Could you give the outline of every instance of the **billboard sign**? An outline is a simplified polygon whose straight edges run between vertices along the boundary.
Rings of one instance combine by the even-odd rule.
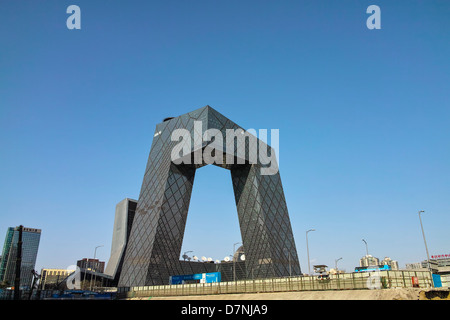
[[[431,259],[448,259],[450,258],[450,254],[440,254],[438,255],[433,255],[432,254]]]
[[[183,284],[188,282],[199,283],[209,283],[220,282],[221,280],[221,273],[219,272],[213,272],[211,273],[204,273],[196,274],[184,275],[180,275],[170,276],[169,284]]]

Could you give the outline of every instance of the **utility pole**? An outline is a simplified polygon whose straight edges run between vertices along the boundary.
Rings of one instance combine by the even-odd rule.
[[[21,224],[18,228],[18,237],[17,252],[15,270],[14,294],[14,300],[20,300],[20,276],[21,272],[22,252],[22,244],[23,246],[22,237],[23,227]]]

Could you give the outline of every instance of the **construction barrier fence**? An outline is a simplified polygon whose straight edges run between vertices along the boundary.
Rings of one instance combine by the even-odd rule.
[[[377,271],[375,272],[347,273],[331,275],[327,277],[311,276],[304,276],[262,279],[209,283],[200,283],[168,285],[145,286],[122,288],[118,288],[118,298],[124,299],[138,297],[151,297],[224,294],[261,293],[299,291],[330,290],[376,289],[399,288],[417,287],[424,288],[428,288],[433,287],[432,273],[428,271]]]

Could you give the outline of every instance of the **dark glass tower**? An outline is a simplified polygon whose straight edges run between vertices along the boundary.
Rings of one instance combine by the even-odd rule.
[[[30,288],[32,281],[32,270],[34,270],[38,251],[41,233],[41,229],[28,228],[24,227],[22,234],[22,256],[20,278],[20,288]],[[0,266],[0,281],[12,286],[14,285],[15,273],[16,269],[17,249],[19,234],[19,227],[14,228],[10,227],[7,232],[3,249],[2,260]]]
[[[126,252],[118,287],[168,284],[169,276],[192,273],[192,265],[202,265],[179,260],[193,184],[196,170],[210,162],[204,160],[200,164],[197,160],[199,154],[206,154],[213,149],[211,155],[222,160],[213,164],[230,170],[236,202],[245,258],[245,269],[249,278],[264,278],[297,275],[301,272],[287,208],[281,181],[278,170],[270,174],[262,174],[262,169],[267,167],[256,155],[263,147],[268,155],[276,154],[274,150],[254,136],[247,136],[242,132],[233,139],[233,147],[228,149],[227,129],[244,130],[208,105],[181,116],[166,119],[156,127]],[[190,138],[183,141],[188,154],[183,153],[178,159],[174,159],[174,150],[181,145],[180,140],[173,141],[172,134],[177,129],[184,129]],[[212,129],[222,134],[224,144],[215,139],[204,139],[199,146],[194,137],[203,137],[206,131]],[[251,142],[252,137],[258,142],[256,150]],[[239,147],[239,142],[244,143],[245,153]],[[185,159],[184,163],[180,163],[179,159]]]

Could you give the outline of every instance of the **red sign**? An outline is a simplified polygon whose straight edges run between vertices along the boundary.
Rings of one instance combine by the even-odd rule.
[[[419,281],[417,276],[413,276],[412,279],[412,286],[415,287],[419,287]]]

